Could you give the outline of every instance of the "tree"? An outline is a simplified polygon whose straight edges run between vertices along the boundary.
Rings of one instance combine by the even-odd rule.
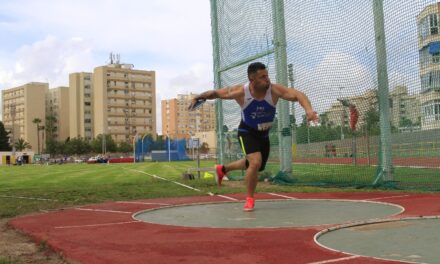
[[[54,155],[58,153],[60,144],[56,141],[56,132],[58,129],[56,125],[57,124],[57,120],[53,113],[52,113],[46,116],[45,128],[46,136],[46,152],[50,154],[50,155]]]
[[[42,122],[41,119],[37,118],[34,118],[32,122],[32,123],[36,124],[37,128],[37,147],[38,153],[36,154],[40,154],[40,139],[39,134],[41,129],[40,128],[39,124]]]
[[[133,151],[133,148],[131,144],[127,142],[121,142],[118,147],[117,150],[118,152],[125,153],[129,153]]]
[[[319,114],[319,119],[321,126],[325,127],[330,126],[329,122],[328,113],[327,112]]]
[[[366,135],[365,134],[367,141],[367,151],[368,165],[372,164],[371,163],[370,148],[370,141],[369,137],[372,135],[377,135],[380,133],[380,129],[379,125],[380,117],[379,112],[374,109],[375,108],[370,108],[364,117],[364,125],[363,127],[365,131]]]
[[[30,149],[33,147],[30,144],[23,139],[21,138],[19,138],[14,144],[15,147],[17,151],[22,151],[26,149]]]
[[[207,142],[203,142],[200,148],[201,153],[204,153],[205,154],[209,152],[209,146]]]
[[[9,134],[5,129],[3,124],[0,120],[0,151],[10,151],[11,149],[11,147],[9,143]]]
[[[63,144],[59,142],[52,138],[48,138],[46,141],[46,153],[48,153],[52,156],[58,154],[63,154],[62,148],[63,150]]]
[[[364,117],[364,128],[367,133],[367,135],[379,135],[380,133],[380,129],[379,125],[380,117],[379,113],[376,109],[372,108],[370,108],[367,112]]]
[[[90,153],[91,151],[91,147],[90,145],[85,139],[81,138],[74,138],[67,141],[64,147],[64,150],[66,154],[74,154],[78,155]]]
[[[92,151],[95,153],[101,153],[102,151],[102,138],[103,140],[102,134],[99,134],[97,137],[92,140],[90,144],[91,146]],[[117,147],[116,144],[111,136],[111,135],[106,134],[108,135],[105,135],[106,149],[107,152],[115,152]]]

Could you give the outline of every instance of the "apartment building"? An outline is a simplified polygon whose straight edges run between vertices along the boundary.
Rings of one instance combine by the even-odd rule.
[[[214,102],[208,101],[195,111],[188,111],[188,107],[191,101],[198,94],[189,94],[185,95],[181,94],[176,98],[166,100],[162,100],[161,104],[162,128],[163,134],[171,137],[172,138],[189,138],[191,134],[192,136],[199,132],[215,131],[215,126],[216,122],[215,115],[215,107]]]
[[[89,141],[93,138],[93,121],[92,123],[93,111],[92,102],[93,90],[92,73],[87,72],[70,73],[69,75],[69,134],[70,138],[83,138]]]
[[[407,131],[420,130],[421,112],[420,95],[409,95],[407,86],[396,86],[390,93],[390,115],[391,123],[394,127],[398,128],[402,131]]]
[[[70,132],[69,128],[70,124],[69,119],[69,87],[56,87],[48,90],[46,98],[46,116],[47,120],[45,125],[46,127],[46,136],[51,138],[56,141],[64,141],[70,136]]]
[[[440,128],[440,45],[439,20],[440,2],[426,6],[417,16],[418,34],[419,61],[419,69],[421,81],[421,94],[420,98],[421,108],[421,126],[422,130],[433,129]]]
[[[390,93],[390,110],[390,120],[393,127],[398,128],[402,131],[419,129],[421,116],[420,109],[420,95],[409,95],[407,86],[396,86]],[[373,107],[377,112],[379,110],[378,101],[375,90],[369,90],[362,95],[344,98],[350,103],[355,105],[359,113],[359,119],[356,127],[358,129],[364,125],[364,119],[367,112]],[[346,127],[349,127],[349,108],[344,106],[339,102],[338,102],[331,105],[330,109],[326,111],[329,124],[336,127],[342,124]],[[405,127],[409,125],[410,127]]]
[[[100,134],[110,134],[116,142],[131,142],[136,135],[150,134],[156,138],[156,84],[154,71],[137,70],[130,64],[121,64],[117,62],[108,65],[95,68],[93,74],[93,121],[93,134],[95,137]]]
[[[350,103],[355,105],[359,113],[359,117],[358,122],[356,128],[359,129],[364,123],[364,117],[368,111],[372,108],[378,109],[378,103],[376,94],[375,90],[368,90],[362,95],[345,98],[343,98],[349,100]],[[348,107],[344,107],[340,102],[336,102],[331,105],[330,109],[326,111],[329,125],[335,127],[341,126],[341,124],[345,127],[349,127],[349,111]]]
[[[37,118],[41,120],[40,126],[44,126],[46,113],[45,104],[46,96],[48,89],[48,83],[31,82],[20,86],[3,90],[2,91],[2,119],[5,126],[6,130],[11,132],[11,139],[14,143],[20,138],[22,138],[32,146],[32,150],[36,152],[44,147],[43,141],[41,138],[37,138],[37,124],[33,123],[33,120]]]

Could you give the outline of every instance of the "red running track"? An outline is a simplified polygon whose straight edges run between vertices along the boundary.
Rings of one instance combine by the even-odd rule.
[[[28,234],[37,242],[45,241],[50,248],[59,253],[68,261],[84,263],[147,263],[151,264],[162,263],[220,264],[277,263],[335,263],[339,264],[352,263],[404,263],[404,262],[380,260],[366,257],[354,256],[325,249],[316,244],[313,239],[315,234],[324,229],[335,225],[317,226],[302,228],[251,229],[225,228],[198,228],[152,224],[133,220],[132,214],[138,211],[170,205],[210,202],[223,202],[228,200],[218,196],[200,196],[196,197],[155,199],[97,204],[14,218],[8,222],[11,226]],[[278,194],[301,199],[335,199],[370,200],[393,203],[404,207],[405,211],[393,218],[420,216],[440,216],[440,194],[421,194],[386,192],[368,192],[364,193],[286,193]],[[285,199],[281,197],[264,193],[256,195],[256,199]],[[244,196],[240,194],[227,195],[243,201]]]

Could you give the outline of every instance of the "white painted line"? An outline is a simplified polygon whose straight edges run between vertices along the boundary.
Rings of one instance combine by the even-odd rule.
[[[407,197],[411,195],[400,195],[398,196],[389,196],[374,198],[369,199],[365,199],[363,200],[369,201],[378,200],[392,198],[394,198]]]
[[[156,203],[142,202],[138,202],[122,201],[118,201],[115,203],[119,203],[134,204],[150,205],[163,205],[167,206],[172,204],[162,203]]]
[[[179,182],[169,180],[162,177],[160,177],[156,175],[147,173],[142,171],[130,169],[127,170],[129,170],[144,174],[148,175],[149,176],[173,183],[189,189],[191,189],[198,192],[204,192],[199,189],[194,188],[190,186],[183,184]],[[222,195],[217,195],[211,192],[206,192],[208,195],[213,196],[217,196],[230,200],[234,201],[238,201],[239,200],[228,196]]]
[[[158,176],[156,175],[147,173],[142,171],[130,169],[126,169],[129,170],[140,173],[145,174],[149,176],[173,183],[195,191],[202,192],[201,190],[197,189],[187,185],[174,181],[169,180]]]
[[[80,208],[75,208],[75,210],[86,211],[102,212],[117,213],[128,214],[132,214],[132,212],[122,211],[110,210],[100,209],[96,209]]]
[[[7,198],[24,199],[33,200],[50,201],[58,201],[58,200],[42,198],[29,197],[17,196],[1,195],[0,196],[2,198]]]
[[[223,195],[216,195],[218,196],[229,200],[236,201],[240,201],[238,199]]]
[[[273,196],[275,196],[280,197],[288,199],[297,199],[297,198],[289,196],[279,194],[273,193],[266,193]]]
[[[354,255],[348,252],[345,252],[338,250],[332,248],[324,245],[318,242],[318,238],[323,235],[330,232],[341,229],[372,224],[385,223],[403,221],[407,220],[430,219],[440,219],[440,215],[438,216],[429,216],[409,217],[405,217],[394,219],[391,218],[387,219],[371,219],[366,221],[354,222],[340,225],[322,230],[315,234],[314,239],[315,244],[330,251],[347,254],[350,254],[354,256],[369,258],[388,261],[398,261],[396,260],[362,255]],[[418,262],[404,261],[406,263],[421,264]],[[322,262],[308,263],[311,264],[324,263]]]
[[[106,226],[117,225],[128,224],[135,223],[139,223],[139,221],[130,221],[128,222],[118,222],[114,223],[98,224],[82,225],[64,226],[58,226],[54,228],[56,229],[60,229],[75,228],[92,227],[97,227]]]
[[[338,262],[342,261],[349,260],[361,257],[357,255],[354,256],[345,257],[341,258],[328,260],[315,262],[309,263],[307,264],[322,264]]]

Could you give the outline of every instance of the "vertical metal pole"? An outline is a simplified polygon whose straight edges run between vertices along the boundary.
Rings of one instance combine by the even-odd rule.
[[[384,24],[383,0],[373,0],[374,24],[377,67],[378,89],[379,96],[380,128],[380,147],[381,147],[380,163],[382,176],[384,181],[389,181],[393,180],[392,156],[391,141],[391,132],[389,112],[389,88],[387,68],[387,61],[386,46]]]
[[[136,163],[136,156],[135,152],[136,148],[136,135],[134,135],[133,138],[133,163]]]
[[[198,137],[196,143],[197,141],[197,165],[198,179],[200,179],[200,148],[199,139]]]
[[[284,0],[272,0],[273,23],[274,31],[275,62],[276,66],[276,82],[283,85],[288,86],[287,69],[286,32],[285,34],[284,4]],[[291,136],[291,132],[289,124],[289,106],[287,101],[280,99],[277,107],[278,115],[278,119],[280,155],[281,162],[280,167],[280,171],[291,174],[292,170],[292,154],[291,150],[292,143]]]
[[[171,156],[170,143],[170,137],[168,136],[167,142],[168,140],[167,144],[168,142],[167,146],[168,150],[168,159],[169,163],[171,160]]]
[[[217,0],[210,0],[211,12],[211,26],[213,50],[213,54],[214,86],[217,89],[221,88],[220,62],[220,45],[219,40],[218,17]],[[219,155],[217,159],[220,164],[224,164],[224,147],[223,140],[224,142],[223,121],[223,109],[221,100],[217,100],[215,105],[216,117],[217,147]]]
[[[345,111],[343,103],[341,102],[341,130],[340,128],[341,136],[341,142],[345,137],[343,129],[345,125]],[[341,101],[343,98],[342,97],[342,88],[344,87],[339,87],[340,93],[339,93]]]
[[[296,159],[297,148],[296,129],[296,124],[295,107],[295,103],[293,102],[291,102],[291,110],[292,120],[288,120],[292,123],[290,123],[292,135],[291,137],[292,139],[292,158],[295,159]],[[290,85],[293,90],[294,87],[294,81],[293,64],[288,64],[288,75],[290,83]]]
[[[12,127],[11,131],[12,137],[11,136],[12,148],[12,156],[16,157],[15,156],[16,149],[15,146],[15,121],[16,111],[16,107],[15,103],[12,103],[10,106],[10,113],[12,120]]]
[[[357,151],[356,147],[357,149],[356,142],[356,136],[355,131],[353,131],[352,144],[352,163],[353,165],[357,165]]]

